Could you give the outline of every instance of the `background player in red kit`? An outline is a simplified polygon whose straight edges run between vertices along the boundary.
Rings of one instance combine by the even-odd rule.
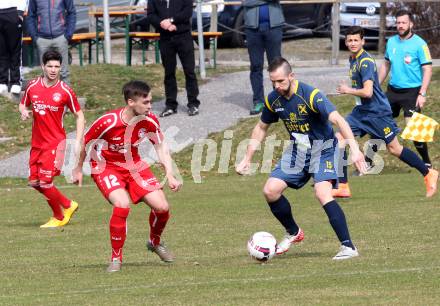
[[[84,145],[92,149],[91,157],[92,177],[102,194],[113,206],[113,211],[110,220],[110,237],[112,250],[111,261],[107,271],[114,272],[121,270],[122,260],[122,251],[126,237],[127,229],[126,220],[130,211],[130,202],[136,203],[145,202],[151,209],[149,218],[150,234],[147,243],[147,248],[158,255],[162,261],[170,262],[174,260],[173,256],[161,241],[161,235],[170,216],[169,211],[169,206],[161,185],[149,168],[148,164],[141,159],[137,148],[141,142],[148,140],[153,144],[160,162],[164,167],[168,185],[172,191],[178,191],[182,184],[175,177],[173,173],[171,156],[163,139],[158,120],[154,114],[150,112],[152,96],[150,87],[142,81],[132,81],[124,85],[123,90],[126,106],[109,112],[96,120],[85,134]],[[73,172],[73,180],[81,186],[82,178],[82,167],[87,153],[83,147],[79,160],[78,165]]]
[[[44,53],[42,59],[42,65],[43,75],[30,81],[19,106],[22,121],[28,119],[32,113],[33,119],[31,148],[29,164],[30,170],[29,185],[44,195],[53,212],[53,217],[46,223],[39,227],[44,228],[54,228],[66,225],[73,214],[78,208],[78,203],[67,198],[54,186],[53,181],[54,177],[59,175],[64,161],[64,154],[66,135],[63,125],[63,119],[67,108],[73,113],[76,118],[76,153],[80,149],[83,136],[85,122],[83,113],[79,105],[75,94],[70,87],[60,80],[60,73],[62,58],[59,52],[50,50]],[[31,112],[28,107],[32,108]]]

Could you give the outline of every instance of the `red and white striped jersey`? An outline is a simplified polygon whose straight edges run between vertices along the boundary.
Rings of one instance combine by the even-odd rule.
[[[44,84],[43,77],[39,77],[30,81],[27,87],[23,97],[20,103],[28,107],[32,107],[33,116],[32,137],[31,146],[37,148],[53,149],[57,147],[59,143],[66,139],[66,134],[63,125],[63,119],[68,107],[73,114],[77,112],[81,109],[73,90],[66,84],[62,81],[59,81],[55,84],[49,87]]]
[[[124,108],[120,108],[110,111],[96,120],[85,134],[85,145],[95,140],[98,140],[93,145],[93,149],[91,158],[93,168],[99,161],[103,161],[107,164],[125,167],[133,165],[133,163],[138,163],[141,159],[138,149],[140,144],[148,139],[153,144],[162,143],[163,137],[157,117],[152,112],[145,116],[139,116],[135,117],[128,123],[123,120],[122,116]]]

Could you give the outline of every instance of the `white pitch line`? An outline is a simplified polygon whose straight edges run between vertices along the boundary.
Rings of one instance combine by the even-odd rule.
[[[83,188],[96,187],[96,185],[90,184],[88,185],[83,185],[80,187],[79,187],[75,185],[66,185],[56,186],[57,189],[68,189],[79,188]],[[33,188],[29,186],[24,186],[26,187],[0,187],[0,191],[5,191],[22,190],[28,190]]]
[[[141,289],[161,289],[173,287],[184,286],[182,287],[219,284],[242,283],[252,283],[266,281],[282,281],[296,279],[301,279],[319,276],[320,277],[332,277],[377,274],[400,273],[413,272],[430,271],[440,269],[440,266],[435,266],[433,267],[420,267],[397,269],[390,269],[374,271],[356,271],[336,273],[329,273],[325,274],[319,273],[312,273],[297,275],[291,275],[280,277],[254,278],[217,279],[211,281],[191,282],[184,280],[180,282],[173,282],[166,284],[161,284],[143,285],[124,287],[104,287],[104,286],[91,289],[83,290],[63,291],[63,296],[94,293],[99,292],[103,293],[107,292],[130,291]],[[12,298],[35,297],[54,296],[59,294],[59,292],[46,292],[48,293],[32,294],[32,293],[21,295],[2,295],[0,298]]]

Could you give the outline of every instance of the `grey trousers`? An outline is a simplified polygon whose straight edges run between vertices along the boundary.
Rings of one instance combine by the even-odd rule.
[[[36,43],[38,50],[41,64],[42,62],[42,57],[45,52],[50,49],[54,49],[58,51],[62,55],[61,76],[61,80],[70,85],[69,73],[68,64],[68,49],[69,45],[67,39],[62,35],[52,39],[48,39],[40,37],[37,39]]]

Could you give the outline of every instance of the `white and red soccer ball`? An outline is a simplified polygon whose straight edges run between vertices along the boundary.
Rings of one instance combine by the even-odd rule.
[[[275,255],[276,249],[276,245],[277,243],[275,238],[271,233],[260,231],[262,232],[257,232],[252,235],[249,240],[247,244],[247,249],[250,256],[255,259],[262,262],[270,260]]]

